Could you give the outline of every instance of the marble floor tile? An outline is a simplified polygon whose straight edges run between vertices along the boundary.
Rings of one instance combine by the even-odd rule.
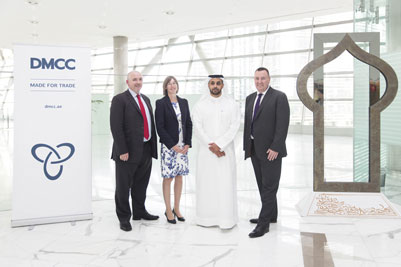
[[[114,163],[109,159],[111,142],[110,135],[93,137],[93,220],[70,222],[29,227],[11,228],[12,149],[12,131],[2,130],[0,141],[0,191],[0,267],[27,266],[31,267],[64,266],[72,267],[77,266],[100,267],[141,266],[281,266],[313,266],[305,261],[304,249],[319,251],[323,248],[330,253],[334,266],[381,266],[386,267],[401,266],[401,220],[385,219],[330,218],[324,217],[306,218],[300,217],[295,205],[312,190],[312,137],[308,135],[290,135],[287,142],[289,156],[283,160],[282,176],[278,195],[279,213],[278,222],[270,225],[270,232],[261,238],[251,239],[247,235],[256,226],[250,223],[248,219],[257,217],[260,210],[260,199],[250,161],[242,161],[241,134],[237,136],[236,150],[237,156],[237,186],[239,223],[232,230],[221,230],[216,227],[205,228],[197,226],[195,220],[196,196],[195,167],[196,144],[190,154],[191,175],[185,177],[181,205],[181,210],[187,221],[183,223],[179,222],[175,225],[168,224],[163,214],[165,209],[161,191],[160,162],[154,161],[147,199],[147,208],[149,212],[160,216],[158,221],[131,221],[133,229],[130,233],[121,231],[115,214],[114,193]],[[394,200],[401,199],[401,176],[392,172],[384,190]],[[352,155],[347,155],[345,159],[330,158],[332,173],[339,177],[348,171],[348,165],[341,162],[349,160]],[[317,235],[324,237],[325,244],[309,242],[307,246],[302,241],[302,233],[312,236]],[[351,140],[333,137],[327,143],[333,147],[348,144]]]

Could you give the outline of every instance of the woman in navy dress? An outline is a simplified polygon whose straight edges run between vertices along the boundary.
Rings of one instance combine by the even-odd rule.
[[[177,96],[179,86],[176,78],[172,76],[168,76],[163,83],[163,89],[164,97],[156,101],[155,118],[157,131],[160,138],[161,148],[161,172],[163,179],[163,194],[166,207],[165,215],[168,222],[176,224],[175,216],[180,221],[185,221],[179,207],[183,183],[183,176],[189,174],[187,150],[191,147],[192,131],[192,123],[189,110],[188,101]],[[171,184],[174,179],[174,205],[173,209],[171,208],[170,193]]]

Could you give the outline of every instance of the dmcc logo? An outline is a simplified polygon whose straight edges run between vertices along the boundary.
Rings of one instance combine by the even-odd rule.
[[[33,69],[40,69],[38,68],[45,69],[53,69],[55,68],[61,70],[66,69],[70,70],[74,70],[75,68],[75,59],[65,59],[61,58],[55,59],[56,58],[51,58],[47,60],[46,58],[32,58],[34,57],[30,58],[30,68]]]
[[[66,161],[72,157],[75,151],[75,147],[72,144],[68,143],[64,143],[57,145],[56,148],[67,147],[68,147],[70,151],[68,155],[67,156],[62,158],[57,150],[50,146],[45,144],[37,144],[32,147],[31,152],[33,157],[38,161],[42,163],[43,163],[43,168],[45,176],[50,180],[54,180],[58,179],[61,175],[63,170],[63,166],[64,165],[60,164]],[[48,164],[57,165],[59,166],[59,169],[56,175],[50,175],[48,171]],[[44,160],[38,157],[37,152],[36,152],[38,148],[45,148],[48,152],[48,154],[46,155]],[[53,158],[56,157],[56,159]]]

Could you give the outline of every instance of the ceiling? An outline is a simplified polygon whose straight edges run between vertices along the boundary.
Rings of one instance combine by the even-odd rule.
[[[186,34],[212,31],[217,29],[235,27],[240,25],[259,24],[282,20],[314,16],[353,10],[353,0],[337,0],[333,1],[315,0],[298,1],[294,0],[207,0],[197,1],[185,0],[150,0],[146,1],[130,0],[0,0],[0,48],[11,48],[13,43],[25,43],[75,45],[81,45],[95,47],[102,47],[113,46],[113,36],[127,36],[131,42],[181,36]]]

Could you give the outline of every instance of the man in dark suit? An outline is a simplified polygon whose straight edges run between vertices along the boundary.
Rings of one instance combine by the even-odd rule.
[[[262,236],[269,231],[269,224],[277,222],[277,202],[276,195],[279,185],[281,170],[282,158],[287,155],[285,142],[288,130],[290,113],[288,100],[284,93],[270,87],[270,77],[269,72],[265,67],[260,67],[255,71],[254,80],[257,91],[249,95],[246,99],[243,148],[245,152],[245,160],[250,156],[252,162],[262,203],[262,207],[258,218],[249,220],[252,223],[257,223],[256,227],[248,236],[252,238]]]
[[[130,223],[131,213],[129,202],[129,196],[131,193],[132,203],[132,214],[133,220],[156,220],[160,217],[148,213],[145,208],[146,192],[151,172],[152,162],[152,157],[157,159],[157,139],[152,108],[149,98],[140,93],[142,86],[142,74],[136,71],[131,71],[127,76],[126,82],[129,89],[113,97],[110,112],[110,125],[113,138],[112,158],[115,162],[116,176],[116,188],[115,195],[116,211],[120,224],[121,231],[130,231],[132,228]]]

